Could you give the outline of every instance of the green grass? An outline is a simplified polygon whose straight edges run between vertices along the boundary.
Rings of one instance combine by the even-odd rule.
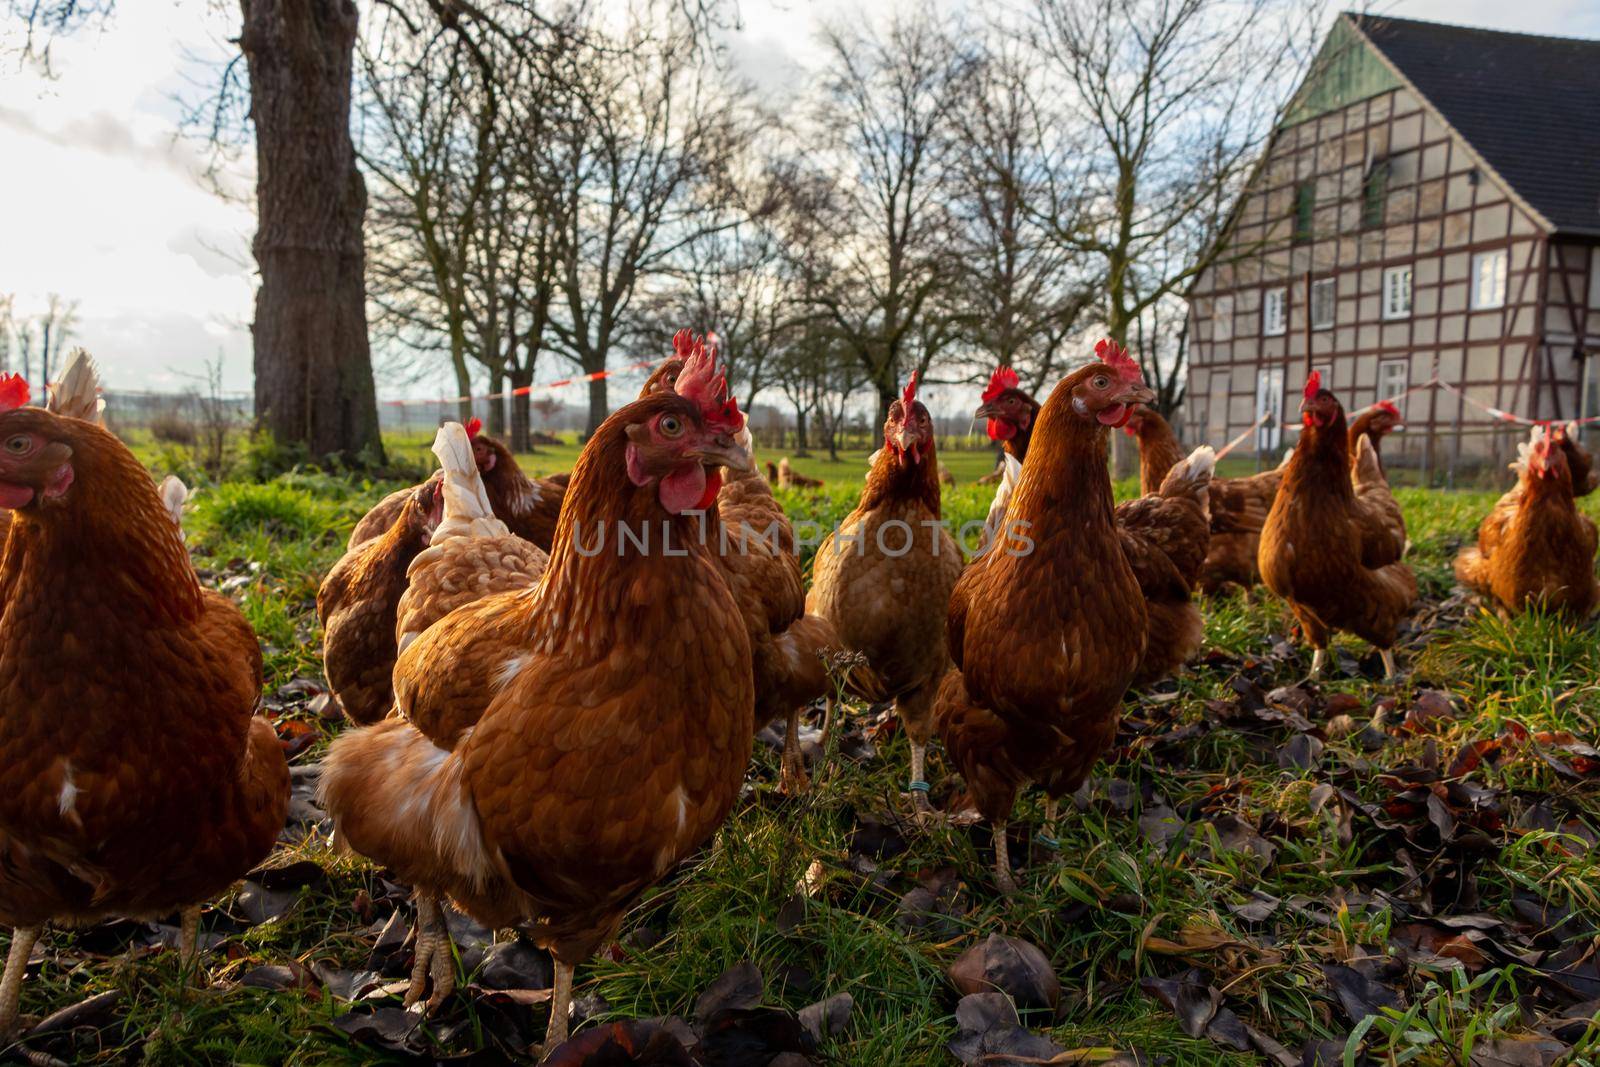
[[[1288,735],[1217,728],[1158,745],[1171,731],[1216,720],[1208,702],[1230,700],[1241,673],[1266,689],[1298,680],[1309,657],[1278,652],[1290,622],[1279,604],[1261,590],[1206,601],[1207,651],[1215,652],[1153,695],[1129,697],[1130,724],[1159,724],[1100,765],[1085,811],[1065,805],[1059,855],[1020,856],[1022,895],[1004,902],[992,890],[986,828],[941,828],[908,835],[906,851],[878,863],[900,873],[879,896],[851,868],[852,813],[904,810],[905,740],[896,732],[874,762],[833,761],[801,800],[775,798],[776,755],[757,745],[754,791],[738,806],[711,848],[638,908],[623,929],[624,952],[580,967],[577,994],[601,994],[617,1017],[687,1014],[699,993],[728,965],[753,958],[767,975],[768,1001],[796,1008],[843,990],[856,998],[850,1027],[821,1051],[837,1064],[949,1064],[955,999],[943,973],[961,952],[997,930],[1034,941],[1048,954],[1063,984],[1063,1009],[1054,1024],[1033,1020],[1066,1049],[1130,1049],[1189,1066],[1261,1062],[1183,1033],[1170,1013],[1138,986],[1198,965],[1240,1016],[1296,1052],[1308,1037],[1341,1038],[1351,1029],[1334,1008],[1319,966],[1382,945],[1396,917],[1378,901],[1340,909],[1332,895],[1392,882],[1393,852],[1365,822],[1344,831],[1316,799],[1332,768],[1361,800],[1381,804],[1392,792],[1376,771],[1449,755],[1516,722],[1535,732],[1565,730],[1593,743],[1600,735],[1600,638],[1595,627],[1532,614],[1507,623],[1469,609],[1448,611],[1407,640],[1400,657],[1414,678],[1453,693],[1464,714],[1424,735],[1394,734],[1382,752],[1365,752],[1356,736],[1328,736],[1320,772],[1280,766],[1273,749]],[[23,1012],[37,1016],[106,990],[120,990],[119,1021],[78,1059],[167,1063],[402,1063],[330,1026],[349,1007],[328,994],[243,988],[238,977],[263,962],[361,968],[371,947],[360,902],[384,897],[378,870],[314,837],[283,848],[272,864],[311,860],[325,872],[282,917],[229,936],[226,948],[207,957],[209,988],[188,989],[171,952],[106,952],[89,933],[49,932],[52,955],[25,988]],[[314,592],[361,512],[395,485],[298,472],[265,484],[230,483],[201,490],[186,524],[198,567],[239,600],[267,649],[268,691],[320,671]],[[1446,974],[1418,975],[1410,1016],[1376,1021],[1366,1038],[1389,1062],[1458,1063],[1464,1043],[1525,1026],[1516,1011],[1519,976],[1492,971],[1474,985]],[[1560,833],[1513,836],[1478,871],[1479,910],[1508,917],[1514,891],[1534,889],[1560,904],[1600,914],[1600,856]],[[1429,610],[1450,594],[1449,562],[1494,500],[1494,493],[1399,490]],[[1563,779],[1540,760],[1509,759],[1476,772],[1474,781],[1529,797],[1551,795],[1579,822],[1600,829],[1600,789]],[[1207,818],[1163,846],[1140,830],[1152,790],[1178,813],[1227,813],[1265,829],[1274,857],[1228,850]],[[819,492],[781,494],[790,515],[829,525],[853,507],[866,454],[794,462],[828,484]],[[969,909],[936,933],[901,930],[894,899],[930,871],[956,869]],[[947,518],[956,523],[984,516],[993,490],[971,484],[993,459],[982,451],[944,453],[959,485],[945,493]],[[1331,920],[1280,911],[1262,928],[1228,910],[1254,892],[1309,897]],[[1352,717],[1364,724],[1382,697],[1408,697],[1413,687],[1341,676],[1324,689],[1355,696]],[[532,474],[569,468],[578,446],[566,443],[520,459]],[[821,887],[794,914],[796,886],[815,861],[828,873]],[[950,769],[936,748],[929,774],[941,802],[955,798]],[[427,441],[392,441],[395,454],[421,460]],[[297,705],[284,714],[320,731],[333,729]],[[1015,817],[1031,830],[1041,806],[1030,795]],[[1129,811],[1112,804],[1114,781],[1132,791]],[[454,1012],[476,1020],[480,1005],[459,997]],[[1173,946],[1209,939],[1210,947],[1175,955]],[[644,927],[660,936],[646,948],[634,935]],[[1339,649],[1361,657],[1361,643],[1341,640]],[[239,906],[230,895],[210,920]]]

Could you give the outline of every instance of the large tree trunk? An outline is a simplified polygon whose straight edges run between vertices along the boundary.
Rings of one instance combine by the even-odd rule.
[[[381,462],[383,457],[365,315],[363,221],[367,195],[356,165],[349,129],[353,45],[358,13],[352,0],[240,0],[243,20],[240,44],[248,65],[257,154],[258,231],[252,247],[261,275],[253,327],[256,413],[259,422],[282,442],[303,444],[312,456]]]
[[[510,397],[510,446],[514,452],[534,452],[531,437],[531,397],[529,393],[518,393],[514,391],[531,385],[533,374],[531,369],[525,372],[511,371],[508,377],[514,394]]]
[[[505,376],[503,370],[491,369],[489,376],[489,392],[492,398],[488,400],[488,431],[491,436],[504,440],[506,427],[505,397],[495,395],[505,392]]]
[[[589,408],[586,438],[593,435],[608,415],[607,388],[607,377],[600,377],[589,381]]]
[[[806,456],[808,449],[808,437],[807,416],[806,409],[796,405],[795,412],[795,440],[797,456]]]

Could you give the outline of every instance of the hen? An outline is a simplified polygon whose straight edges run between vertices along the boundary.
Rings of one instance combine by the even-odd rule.
[[[182,911],[181,951],[186,961],[195,956],[200,903],[226,889],[268,853],[286,818],[290,784],[283,751],[270,724],[258,715],[262,659],[254,631],[231,601],[201,587],[178,532],[143,466],[113,435],[92,423],[26,406],[27,385],[14,377],[0,379],[0,507],[10,510],[13,526],[0,560],[0,922],[15,928],[0,991],[0,1033],[13,1029],[29,953],[45,923],[87,924],[106,916],[155,916]]]
[[[442,514],[424,549],[413,558],[405,574],[405,588],[397,603],[393,632],[397,652],[402,652],[429,627],[456,609],[500,592],[532,588],[544,571],[548,555],[532,543],[510,533],[504,523],[494,515],[474,458],[473,443],[462,424],[446,421],[439,429],[432,449],[441,463],[442,482],[437,491],[442,502]]]
[[[1503,496],[1479,526],[1476,546],[1463,549],[1455,561],[1455,575],[1460,582],[1494,604],[1499,612],[1507,616],[1535,605],[1583,619],[1592,614],[1600,598],[1594,571],[1597,536],[1595,523],[1575,509],[1571,471],[1567,455],[1554,434],[1536,427],[1516,467],[1519,471],[1518,486]]]
[[[1415,574],[1400,561],[1405,545],[1405,529],[1367,439],[1360,438],[1354,479],[1343,409],[1334,394],[1321,387],[1318,372],[1308,378],[1301,407],[1303,430],[1262,533],[1259,554],[1260,573],[1269,590],[1286,600],[1314,650],[1312,677],[1321,676],[1329,639],[1335,631],[1351,632],[1380,648],[1388,678],[1396,673],[1392,650],[1399,624],[1417,599]]]
[[[546,1049],[565,1039],[574,966],[608,940],[640,893],[696,850],[721,824],[739,793],[751,749],[754,697],[747,630],[713,552],[719,468],[749,469],[751,458],[735,440],[744,420],[703,348],[687,362],[674,388],[639,399],[610,416],[588,441],[575,467],[547,568],[534,589],[494,595],[448,615],[411,644],[396,666],[397,704],[405,716],[343,734],[330,749],[321,785],[322,801],[353,848],[394,869],[418,893],[420,927],[412,1003],[433,977],[435,1005],[454,984],[449,943],[437,900],[448,895],[490,929],[522,924],[556,956],[556,976]]]
[[[318,590],[317,612],[324,629],[323,653],[325,673],[332,691],[347,716],[356,723],[374,723],[388,714],[392,701],[392,675],[396,654],[397,606],[407,587],[409,565],[427,546],[442,515],[443,497],[437,477],[410,490],[387,532],[346,552],[334,565]]]
[[[787,457],[782,457],[779,462],[777,468],[777,483],[780,487],[788,489],[814,489],[824,487],[824,482],[819,479],[803,475],[793,469]]]
[[[1209,485],[1210,543],[1196,585],[1212,593],[1232,584],[1248,588],[1260,580],[1257,562],[1260,534],[1284,474],[1280,468],[1245,478],[1213,479]],[[1184,454],[1168,422],[1150,407],[1139,406],[1125,429],[1139,441],[1141,491],[1147,494],[1156,491],[1170,469]]]
[[[512,533],[548,551],[570,475],[564,473],[532,480],[524,475],[510,450],[502,442],[479,432],[481,421],[473,419],[466,424],[485,489],[495,515],[503,521]],[[419,486],[393,492],[376,505],[356,524],[347,547],[352,549],[387,532],[413,492]]]
[[[723,536],[716,555],[746,624],[751,646],[756,699],[754,725],[758,731],[781,716],[786,722],[780,784],[785,793],[796,794],[806,787],[805,764],[799,741],[799,714],[818,699],[831,698],[832,689],[821,654],[839,644],[833,625],[819,616],[806,613],[805,590],[791,522],[772,493],[773,484],[782,484],[781,469],[768,462],[770,482],[755,471],[724,471],[716,506]],[[642,388],[641,398],[661,389],[671,389],[697,342],[685,329],[674,336],[675,355],[656,369]]]
[[[1144,405],[1131,406],[1124,430],[1141,423],[1141,468],[1145,496],[1116,506],[1113,517],[1126,555],[1145,597],[1149,628],[1145,657],[1135,678],[1136,683],[1152,682],[1173,672],[1193,655],[1203,639],[1203,622],[1192,596],[1206,564],[1211,538],[1210,494],[1216,455],[1205,445],[1186,458],[1163,418]],[[992,436],[999,421],[1000,438],[1009,455],[1020,434],[1007,413],[999,414],[987,399],[977,414],[989,418]],[[1007,515],[1005,502],[1016,482],[1016,470],[997,493],[988,524],[991,534],[998,524],[997,511]],[[1125,358],[1125,353],[1105,340],[1096,347],[1101,360]],[[1014,409],[1026,416],[1028,409],[1017,400]],[[1008,390],[1018,393],[1013,382]],[[1020,400],[1032,402],[1024,393]]]
[[[910,789],[919,814],[930,812],[925,775],[926,746],[933,733],[931,705],[949,660],[945,637],[945,616],[949,597],[963,566],[962,554],[942,523],[940,487],[931,416],[916,396],[917,375],[913,373],[900,398],[891,404],[884,427],[885,446],[877,453],[856,508],[823,540],[813,560],[813,584],[807,599],[807,610],[831,623],[843,648],[863,655],[865,663],[853,670],[847,682],[853,693],[873,702],[893,701],[911,746]]]
[[[1600,472],[1595,471],[1592,456],[1578,440],[1578,429],[1576,424],[1556,424],[1552,429],[1556,444],[1565,455],[1573,486],[1575,496],[1580,497],[1590,494],[1600,485]]]
[[[938,695],[938,726],[948,752],[961,771],[979,811],[993,825],[997,882],[1004,893],[1016,891],[1007,856],[1006,826],[1018,792],[1031,782],[1043,786],[1049,799],[1047,818],[1053,819],[1056,799],[1075,790],[1114,739],[1123,697],[1144,656],[1148,623],[1142,595],[1116,522],[1106,456],[1108,427],[1122,424],[1132,404],[1152,399],[1136,364],[1117,346],[1101,345],[1102,357],[1067,376],[1055,387],[1037,417],[1032,446],[1008,510],[1006,539],[967,568],[948,603],[948,639],[955,668],[945,675]]]
[[[1380,472],[1384,470],[1381,460],[1381,440],[1390,433],[1404,429],[1403,421],[1397,405],[1392,400],[1383,400],[1364,410],[1351,421],[1348,432],[1351,455],[1353,459],[1358,455],[1358,442],[1363,436],[1370,441]]]
[[[1155,492],[1116,506],[1114,518],[1124,552],[1144,597],[1148,623],[1146,649],[1133,683],[1149,683],[1174,673],[1198,651],[1204,635],[1203,621],[1192,595],[1206,562],[1210,538],[1209,493],[1216,456],[1210,446],[1202,446],[1170,468]]]

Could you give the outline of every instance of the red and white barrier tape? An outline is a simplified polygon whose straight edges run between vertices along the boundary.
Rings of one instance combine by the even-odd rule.
[[[490,401],[503,399],[514,396],[527,395],[536,391],[557,389],[581,382],[590,382],[630,371],[654,366],[657,361],[646,359],[624,366],[539,384],[521,387],[506,391],[474,396],[443,397],[434,399],[410,399],[388,400],[382,403],[393,406],[428,404],[459,404],[481,400]]]

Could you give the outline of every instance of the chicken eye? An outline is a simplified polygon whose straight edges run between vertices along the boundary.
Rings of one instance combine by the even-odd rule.
[[[675,438],[681,435],[683,428],[682,423],[678,417],[669,414],[662,417],[658,424],[658,428],[664,437]]]
[[[1092,381],[1092,386],[1098,390],[1103,390],[1109,387],[1109,379],[1104,375],[1096,375]]]
[[[32,443],[29,437],[25,435],[17,435],[5,441],[5,447],[8,452],[19,455],[27,453],[31,449]]]

